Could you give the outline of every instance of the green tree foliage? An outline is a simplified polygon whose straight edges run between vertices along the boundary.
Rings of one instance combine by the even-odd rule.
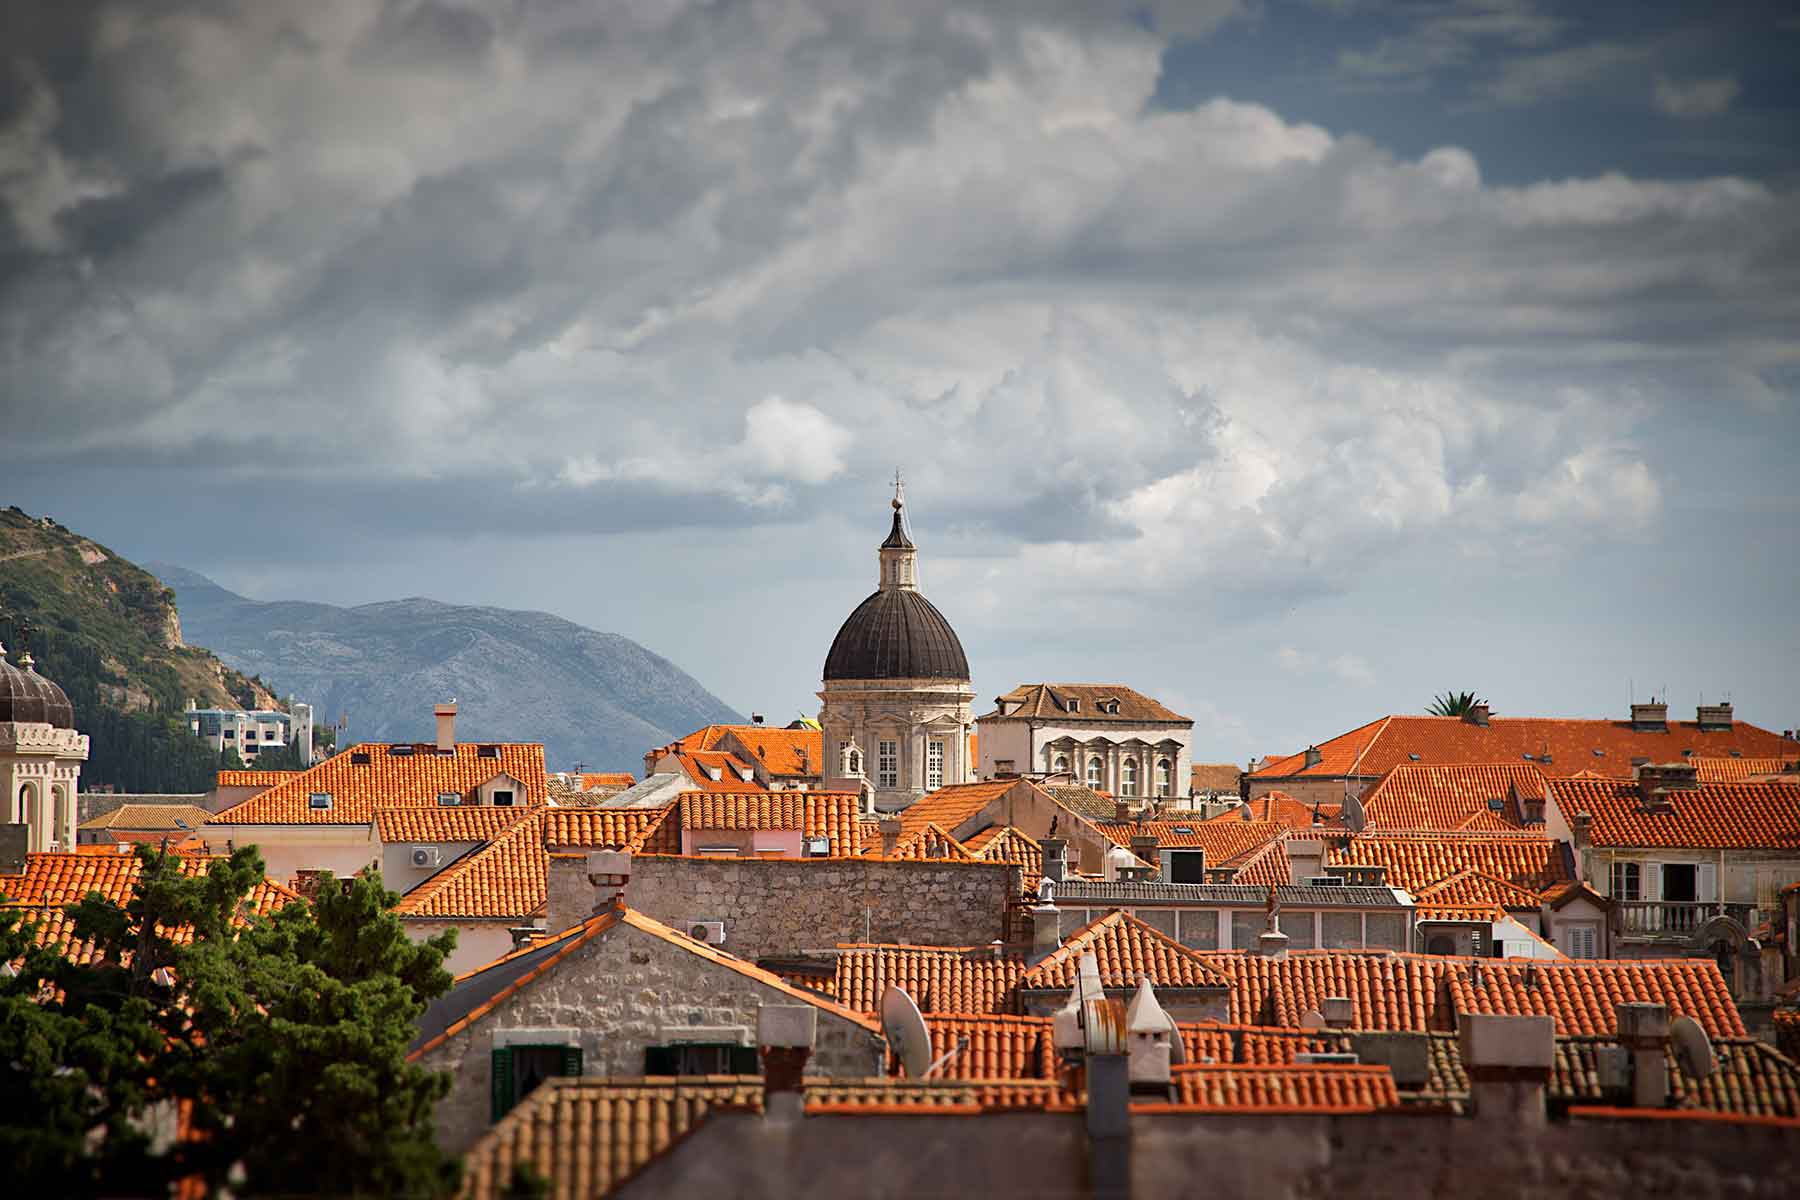
[[[454,945],[453,934],[414,944],[389,910],[396,899],[372,871],[345,881],[324,880],[315,903],[296,903],[240,929],[235,920],[264,867],[254,848],[242,848],[200,877],[185,876],[174,856],[140,845],[143,872],[131,900],[123,906],[94,895],[67,909],[94,952],[86,965],[32,947],[16,921],[0,925],[0,950],[24,963],[0,988],[0,1097],[34,1118],[6,1123],[0,1143],[18,1187],[67,1195],[159,1191],[175,1178],[198,1177],[213,1194],[228,1186],[235,1195],[445,1195],[456,1189],[459,1168],[432,1141],[432,1108],[449,1083],[404,1060],[424,1005],[451,985],[441,963]],[[149,1137],[180,1106],[188,1135],[174,1141]],[[191,929],[191,941],[170,934]]]
[[[1428,715],[1459,717],[1467,715],[1475,705],[1483,703],[1474,692],[1460,692],[1448,691],[1436,697],[1427,710]]]

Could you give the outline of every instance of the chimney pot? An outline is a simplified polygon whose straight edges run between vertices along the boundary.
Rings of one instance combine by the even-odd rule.
[[[589,881],[595,886],[593,912],[597,914],[617,905],[623,905],[625,889],[631,875],[631,854],[623,851],[596,851],[587,855],[587,870]]]
[[[1032,947],[1029,961],[1033,965],[1053,953],[1060,947],[1060,913],[1053,901],[1047,900],[1029,908],[1032,936]]]
[[[1661,1108],[1668,1103],[1670,1087],[1666,1049],[1670,1028],[1669,1014],[1665,1005],[1651,1002],[1633,1002],[1617,1005],[1618,1040],[1631,1053],[1632,1103],[1636,1108]]]

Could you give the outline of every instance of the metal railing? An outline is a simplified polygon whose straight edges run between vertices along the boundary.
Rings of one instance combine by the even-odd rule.
[[[1622,934],[1627,937],[1684,937],[1692,934],[1715,916],[1724,915],[1732,917],[1747,928],[1754,928],[1757,909],[1753,904],[1717,902],[1623,901],[1618,904],[1622,919]]]

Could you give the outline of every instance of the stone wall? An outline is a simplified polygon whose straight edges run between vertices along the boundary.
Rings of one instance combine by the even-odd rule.
[[[661,937],[619,923],[418,1060],[428,1069],[452,1072],[452,1088],[436,1110],[438,1142],[447,1150],[461,1154],[490,1126],[491,1051],[511,1030],[537,1030],[530,1040],[581,1046],[584,1075],[642,1076],[647,1046],[668,1043],[670,1030],[698,1027],[738,1029],[743,1043],[753,1043],[760,1005],[803,1003],[790,991],[768,985]],[[882,1074],[886,1044],[877,1032],[821,1008],[809,1074],[861,1079]]]
[[[681,930],[697,920],[725,921],[725,949],[744,959],[866,941],[952,946],[981,945],[1005,937],[1007,904],[1019,893],[1018,869],[1008,864],[896,860],[808,859],[768,860],[708,859],[649,856],[634,859],[625,901],[633,908]]]

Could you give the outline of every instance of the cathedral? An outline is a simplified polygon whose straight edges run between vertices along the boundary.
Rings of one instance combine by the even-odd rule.
[[[6,660],[5,648],[0,645],[0,788],[6,802],[6,823],[25,827],[27,851],[72,850],[75,846],[80,765],[88,756],[89,738],[75,729],[73,708],[61,687],[36,672],[30,653],[25,653],[17,667]]]
[[[821,720],[826,759],[825,788],[862,793],[865,809],[889,813],[905,808],[925,793],[974,778],[970,739],[973,730],[971,674],[960,640],[942,613],[917,590],[917,549],[909,533],[902,485],[896,480],[891,530],[879,549],[879,587],[849,615],[833,641],[824,663]]]

